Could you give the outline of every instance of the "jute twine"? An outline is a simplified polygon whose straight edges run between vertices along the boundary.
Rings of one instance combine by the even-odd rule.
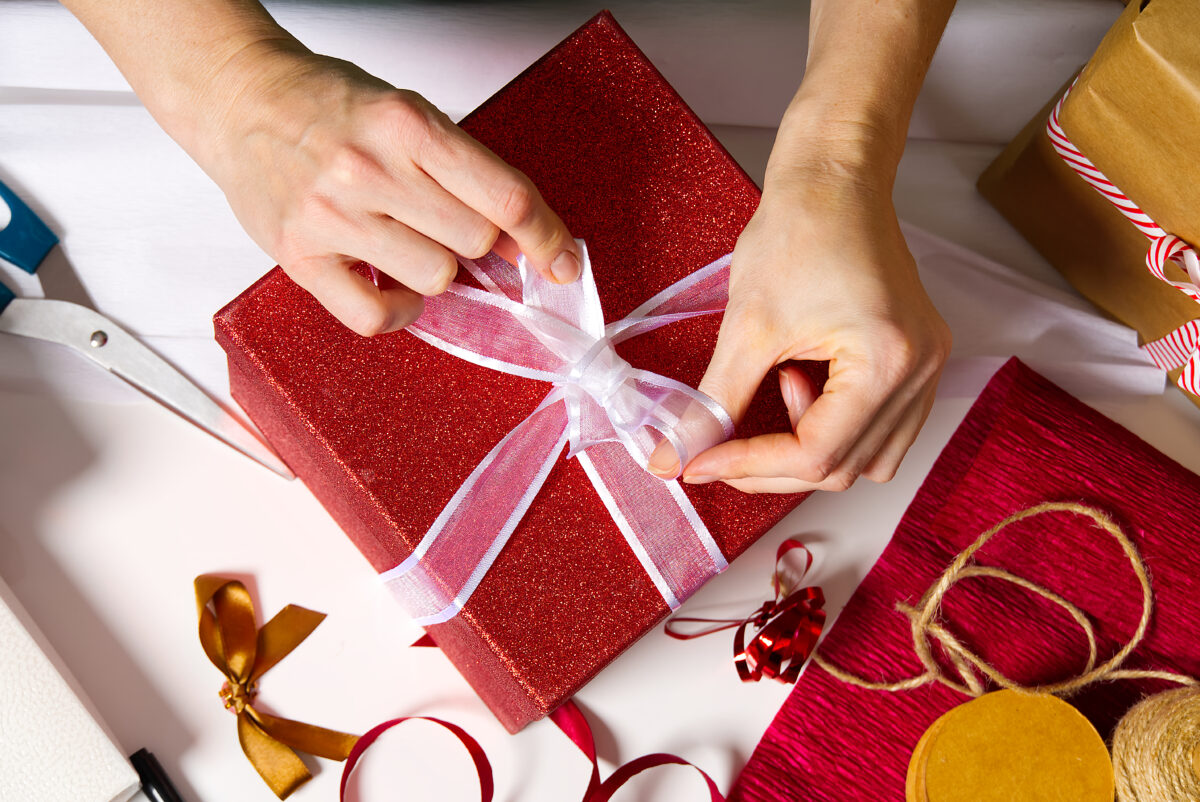
[[[1134,544],[1104,511],[1081,503],[1045,502],[1013,514],[979,536],[976,541],[958,555],[914,607],[900,601],[895,608],[910,621],[914,651],[925,669],[921,674],[897,681],[872,681],[831,664],[818,652],[812,660],[838,680],[866,689],[899,692],[938,682],[973,698],[986,692],[985,679],[1004,689],[1069,696],[1096,682],[1123,679],[1159,679],[1189,686],[1149,697],[1130,711],[1114,731],[1112,748],[1118,795],[1120,802],[1145,802],[1149,800],[1200,800],[1200,756],[1200,683],[1192,677],[1166,671],[1127,669],[1120,667],[1145,637],[1153,609],[1153,596],[1147,569]],[[1068,513],[1090,518],[1095,528],[1113,537],[1127,557],[1142,589],[1142,613],[1133,635],[1112,657],[1097,665],[1097,649],[1094,628],[1081,609],[1053,591],[1003,569],[974,564],[974,555],[993,537],[1019,521],[1047,513]],[[960,580],[969,577],[988,577],[1016,584],[1064,609],[1084,632],[1088,643],[1088,658],[1082,671],[1074,677],[1044,684],[1024,685],[1008,678],[960,642],[938,620],[944,595]],[[934,657],[932,642],[938,642],[954,670],[951,676]]]
[[[1150,696],[1131,709],[1117,725],[1112,738],[1112,754],[1118,800],[1122,802],[1161,802],[1165,800],[1200,800],[1200,781],[1197,749],[1200,745],[1200,687],[1184,687]]]

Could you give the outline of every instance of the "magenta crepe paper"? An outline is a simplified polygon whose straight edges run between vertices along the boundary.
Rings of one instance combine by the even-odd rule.
[[[914,604],[951,561],[981,533],[1015,512],[1045,501],[1081,502],[1108,511],[1134,541],[1149,569],[1155,593],[1155,609],[1148,634],[1124,667],[1162,669],[1200,676],[1200,555],[1200,478],[1120,426],[1074,398],[1014,359],[997,373],[954,435],[910,506],[885,552],[841,614],[819,651],[829,662],[875,680],[896,680],[921,674],[907,620],[893,609],[899,599]],[[910,754],[925,729],[940,715],[967,698],[939,684],[898,692],[871,691],[847,685],[811,664],[772,723],[731,792],[731,802],[758,800],[902,800]],[[980,564],[999,566],[1055,591],[1080,607],[1096,627],[1100,662],[1114,653],[1132,635],[1140,615],[1141,593],[1129,562],[1114,539],[1076,515],[1052,514],[1025,520],[992,539],[977,556]],[[1081,673],[1087,654],[1086,638],[1065,611],[1014,586],[993,579],[968,578],[956,585],[945,598],[944,619],[965,644],[1007,675],[1025,683],[1045,682]],[[1162,681],[1140,680],[1096,684],[1070,699],[1104,735],[1141,696],[1175,687]]]

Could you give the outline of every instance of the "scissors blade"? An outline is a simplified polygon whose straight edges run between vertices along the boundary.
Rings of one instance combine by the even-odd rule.
[[[237,450],[287,479],[295,476],[275,453],[182,374],[143,344],[107,318],[88,308],[65,301],[17,298],[11,301],[0,316],[0,331],[44,340],[68,346],[131,384],[157,401]]]

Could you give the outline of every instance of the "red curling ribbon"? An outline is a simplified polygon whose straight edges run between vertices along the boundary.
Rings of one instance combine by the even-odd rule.
[[[583,713],[572,701],[568,701],[550,714],[550,718],[575,744],[591,762],[591,775],[582,802],[606,802],[631,778],[648,769],[663,765],[677,765],[690,766],[698,771],[707,783],[711,802],[725,802],[725,797],[720,793],[714,780],[700,768],[680,757],[665,753],[653,753],[635,759],[621,766],[605,782],[600,780],[598,760],[591,729]]]
[[[653,753],[635,759],[619,767],[607,780],[601,781],[597,754],[591,729],[581,710],[570,700],[550,714],[551,719],[584,754],[591,761],[591,774],[581,802],[608,802],[615,793],[633,777],[648,769],[664,765],[681,765],[694,767],[706,781],[710,795],[710,802],[726,802],[714,780],[704,771],[679,756],[665,753]],[[481,789],[481,802],[491,802],[494,794],[494,782],[490,764],[481,745],[463,729],[452,723],[432,717],[413,716],[394,719],[378,725],[361,736],[347,758],[340,783],[339,799],[344,802],[349,779],[364,751],[374,743],[378,737],[391,728],[409,720],[421,720],[433,722],[451,731],[469,752],[474,762]]]
[[[821,587],[809,586],[784,595],[780,563],[785,555],[797,548],[805,553],[806,563],[800,575],[801,581],[812,565],[812,555],[803,544],[794,539],[786,539],[778,548],[772,582],[775,597],[767,601],[754,613],[743,619],[717,619],[675,616],[666,623],[663,631],[672,638],[687,640],[734,628],[734,663],[739,676],[743,682],[755,682],[765,677],[789,684],[795,683],[804,664],[813,651],[825,623],[824,598]],[[717,624],[691,633],[679,631],[672,626],[681,623]],[[746,630],[752,626],[759,630],[746,644]]]
[[[494,783],[491,766],[481,745],[463,729],[452,723],[436,718],[420,716],[408,716],[394,719],[381,723],[364,734],[359,738],[346,760],[340,783],[339,796],[340,802],[345,802],[345,795],[350,776],[363,753],[384,732],[406,721],[413,720],[422,720],[435,723],[447,729],[457,737],[467,750],[473,759],[480,785],[481,802],[491,802],[494,794]]]
[[[633,777],[649,769],[664,765],[680,765],[695,768],[705,780],[710,794],[710,802],[726,802],[714,780],[703,770],[681,757],[667,753],[652,753],[632,760],[616,769],[606,780],[601,782],[597,754],[591,728],[581,710],[569,700],[548,716],[591,762],[591,774],[581,802],[609,802],[612,796]],[[444,720],[420,716],[398,718],[380,724],[361,736],[347,758],[341,780],[339,800],[345,802],[345,792],[349,778],[362,754],[384,732],[399,724],[412,719],[424,720],[439,724],[452,732],[466,748],[474,761],[481,788],[481,802],[491,802],[494,792],[494,782],[490,764],[480,744],[460,727]],[[427,633],[413,643],[413,647],[436,647],[436,643]],[[776,576],[777,594],[780,585]]]

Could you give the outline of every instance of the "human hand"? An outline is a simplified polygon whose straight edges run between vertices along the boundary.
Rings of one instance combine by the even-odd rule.
[[[348,327],[365,336],[401,328],[419,317],[425,296],[443,292],[457,274],[456,254],[479,258],[494,248],[512,261],[522,251],[541,274],[558,284],[573,281],[579,274],[578,250],[563,222],[552,212],[528,178],[499,159],[418,94],[397,89],[346,62],[313,54],[291,39],[247,47],[221,69],[199,107],[205,113],[172,131],[222,189],[244,229],[288,274]],[[370,263],[385,276],[379,287],[350,268],[361,260]]]
[[[797,366],[784,366],[778,375],[794,431],[728,441],[703,452],[684,467],[683,482],[722,481],[745,492],[793,492],[848,489],[860,475],[881,483],[891,479],[928,415],[941,369],[950,349],[950,332],[922,288],[890,202],[890,182],[836,162],[792,164],[769,174],[761,205],[737,242],[733,258],[729,299],[715,352],[700,387],[739,421],[765,375],[773,366],[792,360],[830,360],[829,379],[820,395]],[[657,452],[650,468],[668,477],[678,470],[672,458]]]

